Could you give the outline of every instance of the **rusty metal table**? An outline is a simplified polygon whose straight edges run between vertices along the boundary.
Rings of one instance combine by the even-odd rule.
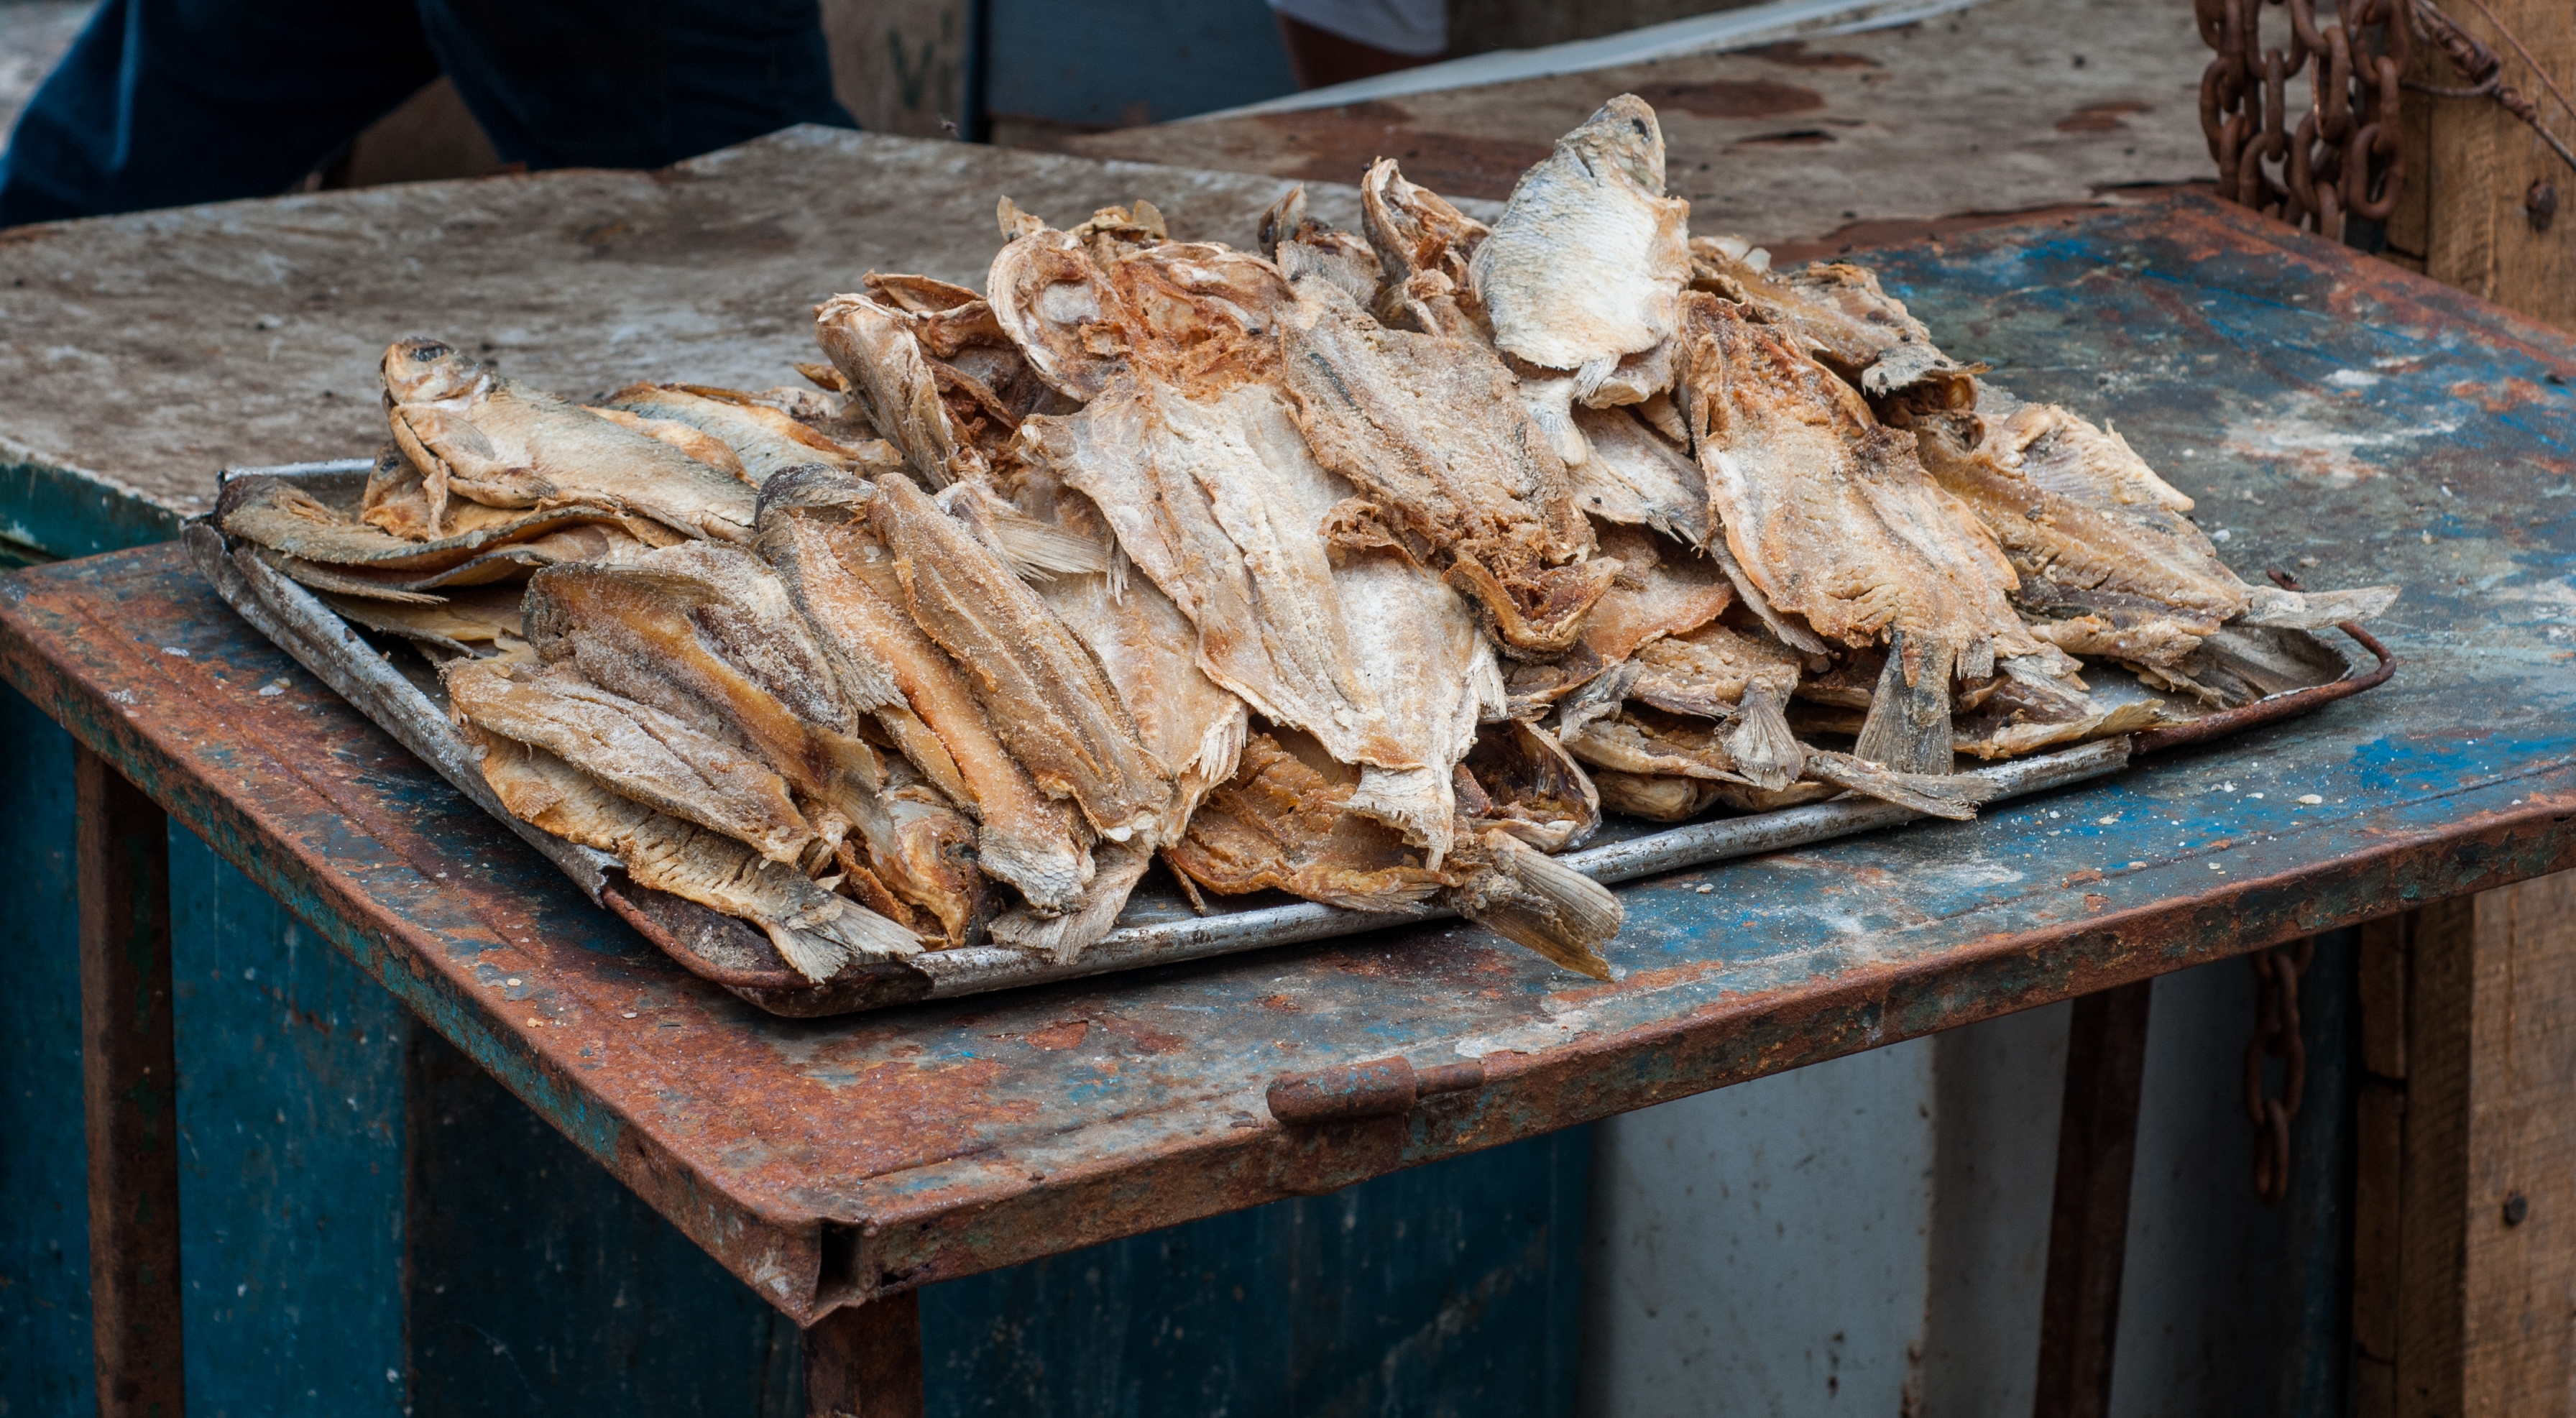
[[[2408,593],[2379,629],[2404,664],[2393,684],[2288,724],[2146,760],[2121,777],[2009,805],[1972,824],[1915,826],[1623,887],[1629,913],[1615,985],[1575,979],[1469,925],[1447,923],[983,998],[808,1023],[768,1018],[678,971],[232,615],[165,545],[37,569],[0,581],[0,669],[73,736],[280,899],[777,1308],[807,1324],[848,1308],[901,1321],[901,1296],[940,1280],[1418,1164],[2576,865],[2576,588],[2576,348],[2566,337],[2367,259],[2190,197],[1882,250],[1869,258],[1950,348],[1992,361],[2004,386],[2108,420],[2187,492],[2239,568],[2295,564],[2322,585],[2399,580]],[[1481,1060],[1482,1086],[1427,1098],[1410,1114],[1283,1128],[1263,1106],[1278,1075],[1391,1054],[1423,1067]],[[901,1355],[884,1328],[844,1318],[817,1354]]]

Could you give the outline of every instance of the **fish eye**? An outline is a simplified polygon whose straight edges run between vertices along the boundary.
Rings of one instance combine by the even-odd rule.
[[[443,358],[453,351],[448,347],[437,343],[414,347],[410,357],[417,361],[428,362]]]

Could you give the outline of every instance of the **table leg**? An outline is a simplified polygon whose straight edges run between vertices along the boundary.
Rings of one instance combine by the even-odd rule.
[[[75,746],[76,865],[80,904],[83,1086],[88,1160],[92,1300],[98,1409],[103,1418],[178,1418],[183,1410],[178,1190],[166,819],[160,809],[99,756]]]
[[[2070,1031],[2043,1307],[2035,1413],[2042,1418],[2098,1418],[2108,1410],[2151,991],[2151,979],[2077,999]]]
[[[909,1291],[832,1312],[804,1332],[807,1407],[810,1418],[923,1418],[924,1398],[918,1292]]]

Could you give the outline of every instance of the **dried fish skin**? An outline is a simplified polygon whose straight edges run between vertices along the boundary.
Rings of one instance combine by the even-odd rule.
[[[1591,775],[1603,805],[1611,810],[1656,822],[1677,823],[1693,818],[1721,802],[1719,783],[1685,777],[1664,777],[1603,770]]]
[[[1588,392],[1605,381],[1621,358],[1651,350],[1679,329],[1677,300],[1691,273],[1687,236],[1688,203],[1664,194],[1664,144],[1653,109],[1633,95],[1620,95],[1558,141],[1551,155],[1522,175],[1505,210],[1469,262],[1474,289],[1490,316],[1498,349],[1543,368],[1579,372]]]
[[[1591,528],[1577,507],[1564,464],[1521,404],[1518,383],[1490,350],[1471,340],[1385,328],[1312,271],[1290,270],[1288,280],[1299,296],[1281,333],[1283,384],[1316,462],[1354,484],[1365,498],[1333,532],[1344,545],[1384,544],[1427,549],[1480,608],[1508,650],[1545,657],[1569,649],[1616,568],[1581,564],[1593,547]]]
[[[1349,810],[1385,821],[1426,851],[1426,866],[1441,867],[1456,841],[1455,767],[1476,742],[1479,721],[1507,716],[1507,694],[1494,653],[1467,605],[1438,577],[1395,550],[1347,550],[1334,576],[1351,645],[1363,681],[1372,692],[1391,734],[1419,766],[1365,765]]]
[[[689,536],[736,543],[748,541],[753,505],[751,488],[661,441],[618,425],[549,394],[517,384],[438,341],[412,338],[389,346],[382,363],[393,441],[423,474],[431,528],[446,527],[450,492],[496,508],[535,508],[586,502],[653,519]]]
[[[399,636],[449,655],[474,656],[473,645],[488,645],[505,658],[528,654],[518,589],[506,588],[469,588],[443,596],[424,596],[413,600],[387,599],[375,594],[347,595],[316,588],[321,599],[346,621]]]
[[[1815,263],[1794,274],[1771,271],[1766,252],[1756,261],[1740,239],[1699,237],[1689,240],[1693,287],[1748,305],[1764,321],[1784,329],[1804,349],[1887,412],[1964,410],[1977,405],[1976,371],[1952,361],[1937,349],[1928,330],[1900,301],[1885,292],[1874,273],[1850,263]]]
[[[1003,199],[1006,241],[988,271],[988,300],[997,323],[1041,378],[1069,399],[1088,403],[1125,369],[1127,313],[1080,239],[1020,214]]]
[[[1454,877],[1425,865],[1421,853],[1385,824],[1346,810],[1357,785],[1357,773],[1316,748],[1304,754],[1293,753],[1278,734],[1256,730],[1249,735],[1235,776],[1216,789],[1192,818],[1185,839],[1166,850],[1167,859],[1196,883],[1224,895],[1279,888],[1306,899],[1366,912],[1412,914]]]
[[[1783,701],[1798,688],[1804,670],[1801,657],[1766,634],[1714,623],[1642,646],[1634,658],[1641,671],[1628,690],[1628,697],[1669,712],[1714,719],[1730,718],[1751,687],[1761,685]]]
[[[1329,551],[1312,531],[1347,490],[1315,463],[1284,402],[1266,385],[1242,385],[1201,403],[1158,386],[1123,380],[1075,415],[1030,420],[1022,442],[1029,462],[1090,499],[1125,554],[1195,626],[1198,665],[1211,679],[1268,719],[1314,733],[1338,761],[1401,769],[1425,766],[1390,730],[1353,650]]]
[[[1491,230],[1433,192],[1404,179],[1394,159],[1378,158],[1361,181],[1363,236],[1379,261],[1382,279],[1376,299],[1354,298],[1389,324],[1426,333],[1475,331],[1489,339],[1491,324],[1474,289],[1469,262]],[[1454,322],[1431,310],[1430,303],[1445,296],[1459,315]]]
[[[1021,893],[1044,914],[1070,910],[1081,897],[1090,866],[1069,807],[1049,798],[1005,747],[958,667],[913,623],[892,558],[865,525],[863,507],[873,488],[854,479],[819,469],[782,476],[763,497],[759,546],[848,683],[866,682],[879,723],[908,759],[981,825],[975,836],[983,868]]]
[[[1627,409],[1574,409],[1570,417],[1585,442],[1587,457],[1568,467],[1575,503],[1593,519],[1626,525],[1644,525],[1696,548],[1707,545],[1711,528],[1706,482],[1696,462]]]
[[[637,884],[697,902],[761,926],[786,962],[811,981],[826,981],[854,960],[899,959],[919,953],[922,945],[910,930],[824,888],[793,868],[765,860],[742,844],[622,797],[555,755],[505,738],[482,736],[484,779],[513,815],[559,837],[614,854]]]
[[[2233,621],[2315,628],[2376,613],[2395,599],[2394,586],[2307,595],[2249,586],[2221,561],[2208,537],[2184,516],[2193,502],[2157,476],[2117,433],[2101,429],[2055,405],[2022,405],[2002,419],[1927,423],[1916,431],[1926,468],[1991,530],[2020,577],[2015,601],[2036,620],[2032,633],[2066,651],[2166,669],[2177,667],[2220,625]]]
[[[1888,720],[1863,752],[1906,750],[1882,761],[1901,771],[1948,772],[1950,676],[1983,680],[1996,657],[2034,653],[2037,648],[2009,603],[2015,576],[1990,534],[1923,472],[1911,437],[1878,426],[1855,391],[1798,351],[1778,329],[1752,322],[1738,305],[1695,293],[1687,303],[1685,410],[1727,549],[1765,606],[1800,618],[1822,638],[1857,647],[1887,641],[1902,693],[1880,692],[1872,706],[1872,721]]]
[[[1283,243],[1304,247],[1304,259],[1364,308],[1374,308],[1384,282],[1380,258],[1365,240],[1352,234],[1327,227],[1307,216],[1305,186],[1298,184],[1265,211],[1257,227],[1256,244],[1261,254],[1275,264]]]
[[[871,837],[866,865],[894,899],[928,913],[938,924],[938,934],[950,948],[975,943],[991,921],[997,907],[993,882],[982,868],[982,835],[977,824],[898,758],[887,761],[887,789],[881,799],[886,820],[883,844]],[[840,845],[847,866],[856,862],[847,841]]]
[[[933,489],[990,475],[986,458],[953,422],[934,364],[915,336],[913,317],[860,295],[840,293],[816,308],[816,340],[880,434],[901,452],[914,476]]]
[[[1617,579],[1594,605],[1584,624],[1583,642],[1602,663],[1619,663],[1666,636],[1685,634],[1715,621],[1736,599],[1733,586],[1714,562],[1642,528],[1615,526],[1601,531],[1600,551],[1619,565]]]
[[[1482,727],[1468,755],[1453,770],[1463,828],[1476,834],[1499,829],[1538,851],[1556,853],[1579,847],[1600,828],[1602,802],[1592,780],[1554,737],[1523,721],[1507,720]]]
[[[624,529],[628,522],[615,508],[595,505],[579,505],[516,513],[473,531],[426,542],[404,538],[354,520],[288,479],[261,475],[231,479],[224,485],[214,518],[226,533],[292,558],[337,568],[425,575],[452,571],[485,555],[588,524]],[[418,589],[407,576],[397,589]]]
[[[1203,398],[1249,382],[1274,382],[1277,376],[1277,324],[1295,297],[1279,268],[1263,258],[1211,243],[1165,243],[1120,258],[1104,267],[1104,279],[1117,300],[1111,308],[1123,322],[1128,371],[1139,378],[1164,382]]]
[[[778,775],[728,744],[696,731],[675,716],[597,688],[565,665],[535,671],[486,660],[453,661],[442,673],[458,721],[491,734],[544,749],[648,807],[744,842],[769,860],[793,866],[816,836]]]
[[[734,549],[689,543],[624,566],[570,565],[547,568],[531,578],[525,604],[529,636],[545,664],[573,664],[593,684],[676,715],[691,726],[747,745],[801,793],[858,821],[871,813],[884,776],[876,754],[856,734],[855,710],[821,648],[773,573],[753,555]]]
[[[1174,793],[1170,774],[1139,740],[1137,728],[1096,660],[1004,562],[909,482],[886,477],[865,507],[870,526],[893,555],[914,622],[961,667],[992,725],[1042,790],[1072,799],[1099,835],[1118,842],[1155,823]]]
[[[743,479],[757,488],[779,472],[814,463],[850,472],[878,471],[882,461],[876,448],[851,448],[810,428],[778,410],[747,402],[735,402],[709,397],[682,386],[636,383],[614,392],[604,404],[607,409],[690,428],[713,439],[732,455]]]

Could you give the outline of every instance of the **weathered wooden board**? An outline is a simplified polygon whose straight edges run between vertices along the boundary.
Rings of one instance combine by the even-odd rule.
[[[1325,109],[1172,124],[1073,138],[1066,151],[1348,182],[1378,155],[1400,159],[1409,177],[1450,195],[1503,198],[1521,171],[1608,97],[1631,89],[1655,104],[1668,138],[1670,189],[1692,201],[1695,232],[1735,231],[1764,242],[1814,241],[1847,226],[2092,202],[2116,187],[2204,180],[2215,175],[2196,121],[2199,77],[2208,60],[2188,5],[2097,0],[1993,0],[1914,27],[1814,40],[1745,54],[1708,56]]]

